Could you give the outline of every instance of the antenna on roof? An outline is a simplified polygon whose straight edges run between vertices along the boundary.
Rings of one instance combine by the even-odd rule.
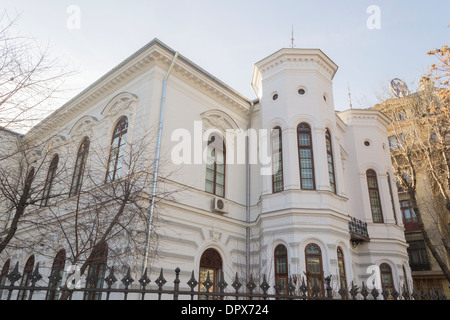
[[[294,48],[295,47],[294,42],[294,35],[293,26],[292,24],[291,39],[291,48]]]
[[[352,105],[351,96],[349,84],[348,82],[348,89],[349,103],[350,109],[352,109]]]

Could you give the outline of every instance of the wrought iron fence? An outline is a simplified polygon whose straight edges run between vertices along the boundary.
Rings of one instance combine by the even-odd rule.
[[[67,284],[61,285],[62,275],[61,270],[55,269],[48,278],[47,285],[40,285],[44,278],[39,271],[39,262],[32,273],[26,275],[26,284],[15,284],[23,278],[19,271],[18,262],[13,270],[6,277],[10,284],[0,284],[0,299],[7,300],[15,299],[32,300],[38,300],[45,299],[49,300],[64,299],[70,300],[85,299],[126,300],[130,298],[144,300],[242,300],[383,300],[445,300],[446,296],[441,292],[436,291],[419,293],[414,290],[410,293],[405,284],[399,292],[395,288],[387,290],[368,289],[363,281],[361,288],[352,283],[349,289],[342,287],[337,291],[332,288],[331,283],[332,276],[324,277],[320,288],[316,281],[312,287],[308,280],[303,277],[300,282],[297,278],[290,277],[287,286],[283,287],[280,283],[270,286],[265,275],[258,281],[251,275],[249,280],[245,284],[236,273],[231,286],[226,282],[222,272],[215,284],[208,273],[206,280],[200,284],[196,279],[193,271],[190,279],[185,283],[187,287],[181,288],[180,269],[175,268],[175,277],[172,288],[166,288],[167,281],[161,268],[159,276],[154,282],[156,286],[150,287],[151,281],[146,270],[137,282],[132,278],[130,267],[120,283],[115,274],[114,267],[109,268],[108,276],[99,278],[94,272],[86,276],[85,287],[73,287],[77,283],[66,280]],[[36,299],[36,292],[40,293]]]

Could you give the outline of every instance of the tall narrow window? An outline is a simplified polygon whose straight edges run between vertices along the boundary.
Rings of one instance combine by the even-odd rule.
[[[221,197],[225,197],[225,168],[226,152],[225,143],[220,136],[212,134],[208,142],[207,151],[206,178],[206,191]]]
[[[62,277],[64,273],[66,253],[64,249],[61,249],[57,254],[54,259],[52,267],[50,276],[49,287],[53,288],[57,288],[61,285]],[[55,290],[56,291],[47,291],[46,301],[47,300],[58,300],[60,295],[60,292]],[[59,279],[54,278],[54,277],[58,277],[59,275]]]
[[[322,258],[321,251],[318,245],[312,243],[307,246],[305,250],[306,266],[306,273],[308,285],[310,292],[312,292],[313,288],[317,286],[320,290],[319,293],[323,295],[323,275]]]
[[[392,270],[390,266],[386,263],[384,263],[380,265],[381,280],[382,284],[382,288],[388,290],[386,291],[391,291],[394,287],[393,281]]]
[[[274,255],[275,263],[275,283],[278,284],[284,289],[282,293],[284,294],[287,293],[288,281],[288,261],[287,250],[285,246],[283,245],[278,245],[275,249]]]
[[[301,189],[308,190],[314,190],[315,188],[314,168],[313,157],[312,139],[311,134],[311,129],[309,125],[305,123],[301,123],[297,128],[298,138],[299,160],[300,167],[300,171]]]
[[[80,191],[82,183],[82,179],[85,167],[85,165],[88,153],[89,147],[90,142],[88,137],[85,137],[78,150],[77,155],[73,177],[69,196],[71,197],[76,195]]]
[[[328,129],[327,129],[325,134],[326,140],[326,148],[327,154],[328,170],[329,180],[332,192],[336,194],[336,188],[335,175],[334,164],[333,153],[331,135]]]
[[[24,188],[22,192],[21,199],[20,203],[21,201],[22,206],[26,206],[30,193],[31,188],[34,178],[35,171],[34,167],[31,167],[31,168],[28,172],[26,179],[25,178]]]
[[[52,160],[50,164],[45,183],[44,188],[43,196],[41,202],[41,207],[45,207],[48,206],[51,198],[51,192],[54,180],[56,173],[59,160],[59,156],[55,155]]]
[[[34,255],[31,255],[28,259],[25,265],[20,285],[22,287],[27,287],[29,284],[29,278],[33,271],[34,263],[35,263],[35,259]],[[20,290],[17,296],[17,300],[26,300],[27,298],[27,290]]]
[[[284,187],[283,178],[283,173],[282,142],[282,132],[280,127],[276,127],[271,131],[272,135],[272,163],[273,173],[272,177],[273,189],[273,193],[279,192],[283,191]]]
[[[128,121],[127,117],[122,117],[117,124],[114,130],[111,142],[111,148],[108,162],[106,179],[106,183],[111,182],[119,178],[122,170],[124,153],[126,145],[126,137],[128,129]]]
[[[383,223],[382,209],[381,204],[378,186],[376,172],[370,169],[366,172],[370,202],[373,220],[374,223]]]
[[[393,213],[395,222],[398,226],[397,215],[395,210],[394,199],[392,188],[390,176],[388,172],[386,173],[387,177],[387,180],[389,188],[390,195],[392,208]]]
[[[87,275],[86,284],[86,288],[91,289],[99,289],[103,288],[103,285],[107,267],[108,248],[107,243],[103,242],[98,244],[94,247],[93,252],[88,262],[89,267]],[[102,292],[90,291],[85,293],[84,300],[101,300]]]
[[[5,286],[6,284],[7,276],[9,272],[10,266],[10,259],[8,259],[4,264],[1,270],[0,277],[0,286]],[[0,289],[0,300],[2,299],[3,291],[4,290]]]
[[[346,290],[347,288],[347,283],[345,265],[344,256],[341,247],[338,247],[337,250],[338,263],[339,279],[340,286],[339,289],[341,289],[342,288]]]
[[[202,254],[200,262],[199,288],[199,292],[216,292],[221,275],[222,269],[222,260],[219,253],[215,249],[209,248]],[[215,298],[213,296],[199,295],[199,300],[212,300]],[[210,284],[207,288],[204,283],[206,282],[209,276]]]

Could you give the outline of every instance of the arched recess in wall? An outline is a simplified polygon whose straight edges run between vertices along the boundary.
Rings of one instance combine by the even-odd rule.
[[[223,261],[221,256],[217,250],[213,248],[207,248],[202,254],[199,265],[199,292],[217,292],[218,286],[220,280],[223,275]],[[213,300],[213,297],[205,295],[199,295],[199,300]]]

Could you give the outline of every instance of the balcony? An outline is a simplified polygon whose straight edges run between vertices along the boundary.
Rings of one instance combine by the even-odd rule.
[[[354,246],[355,247],[359,244],[363,243],[364,242],[369,242],[370,240],[368,233],[367,227],[367,223],[352,217],[350,223],[349,221],[349,225],[350,239]]]

